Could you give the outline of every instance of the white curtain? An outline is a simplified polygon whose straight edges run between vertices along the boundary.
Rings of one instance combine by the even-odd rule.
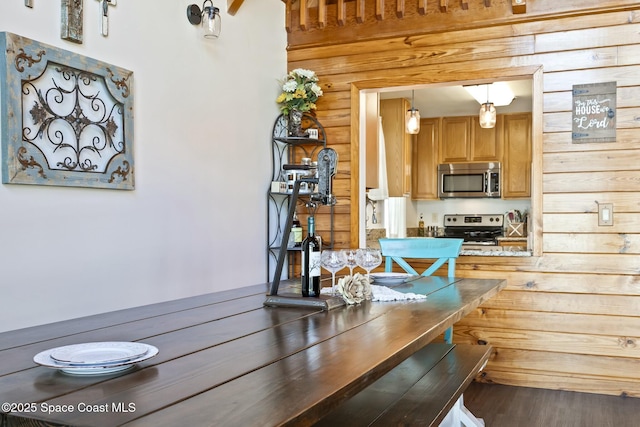
[[[406,197],[389,197],[385,202],[385,220],[386,236],[393,238],[402,238],[406,237]]]

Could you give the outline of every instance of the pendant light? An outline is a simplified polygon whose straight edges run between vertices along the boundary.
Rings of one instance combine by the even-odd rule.
[[[495,107],[493,103],[489,102],[489,84],[487,84],[487,102],[482,104],[479,113],[479,123],[481,128],[493,128],[496,123],[496,111]]]
[[[407,110],[405,118],[406,130],[407,134],[418,134],[420,130],[420,115],[418,110],[414,108],[414,92],[412,89],[412,96],[411,109]]]

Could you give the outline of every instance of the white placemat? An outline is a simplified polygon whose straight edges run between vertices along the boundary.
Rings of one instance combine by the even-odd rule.
[[[428,298],[423,294],[407,293],[400,292],[384,286],[375,285],[371,285],[372,295],[372,301],[391,301],[414,300],[420,300]]]
[[[427,298],[427,296],[422,294],[409,293],[405,293],[397,291],[385,286],[371,285],[372,297],[371,301],[378,302],[392,301],[415,300],[422,300]],[[331,287],[325,287],[321,289],[321,294],[331,294]]]

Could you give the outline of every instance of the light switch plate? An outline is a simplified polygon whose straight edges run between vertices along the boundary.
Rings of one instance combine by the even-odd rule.
[[[598,205],[598,226],[613,226],[613,203],[602,203]]]

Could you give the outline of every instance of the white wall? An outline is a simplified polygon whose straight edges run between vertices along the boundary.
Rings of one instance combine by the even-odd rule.
[[[60,39],[60,1],[34,0],[34,9],[25,8],[23,0],[0,1],[0,31],[11,32],[123,67],[134,72],[135,158],[135,191],[15,185],[0,185],[0,331],[4,331],[96,313],[264,282],[266,278],[266,194],[270,177],[270,133],[277,110],[278,81],[286,72],[286,37],[282,1],[246,1],[234,17],[226,14],[226,1],[213,0],[222,12],[222,33],[218,41],[206,41],[186,19],[186,9],[191,0],[147,0],[121,1],[110,9],[110,35],[105,38],[99,34],[99,2],[84,0],[84,43],[79,45]]]

